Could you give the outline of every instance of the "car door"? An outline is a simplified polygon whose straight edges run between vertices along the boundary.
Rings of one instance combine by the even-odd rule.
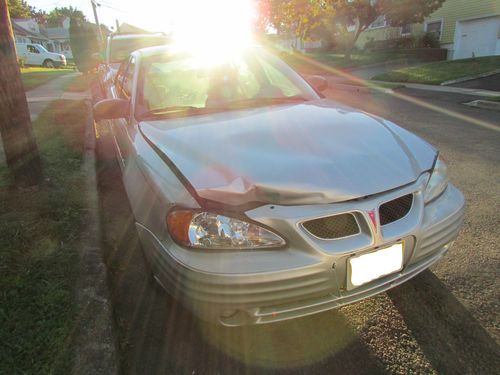
[[[130,155],[131,147],[131,139],[129,133],[129,129],[131,125],[131,120],[133,113],[129,118],[125,119],[124,118],[118,119],[112,121],[112,131],[120,165],[123,171],[126,166],[127,160]],[[131,101],[132,96],[133,82],[135,70],[135,58],[132,57],[129,62],[121,66],[116,78],[114,86],[111,93],[113,97],[124,99]]]
[[[35,45],[29,44],[25,47],[27,47],[27,59],[26,63],[30,65],[42,65],[43,61],[41,61],[42,59],[41,53],[38,48]]]

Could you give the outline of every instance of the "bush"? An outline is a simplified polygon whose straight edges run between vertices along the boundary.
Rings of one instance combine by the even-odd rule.
[[[417,48],[438,48],[440,47],[440,43],[435,33],[426,32],[426,33],[420,36],[417,40]]]
[[[371,38],[364,44],[364,49],[368,51],[393,50],[410,49],[421,48],[439,48],[441,44],[434,33],[426,33],[416,37],[412,35],[398,38],[383,40],[375,40]]]

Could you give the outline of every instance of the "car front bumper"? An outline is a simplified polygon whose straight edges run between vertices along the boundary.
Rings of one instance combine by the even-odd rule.
[[[197,316],[203,319],[229,326],[270,323],[313,314],[358,301],[389,289],[406,281],[429,267],[446,253],[457,236],[463,222],[465,207],[464,196],[451,183],[439,198],[425,206],[423,201],[425,182],[422,178],[414,184],[358,202],[313,206],[266,206],[247,212],[248,216],[271,227],[284,234],[289,241],[288,248],[269,251],[248,251],[244,253],[231,253],[217,254],[183,249],[171,242],[159,239],[141,224],[137,226],[146,255],[152,266],[157,279],[168,292],[180,300]],[[325,214],[356,211],[364,215],[369,209],[383,202],[409,192],[414,193],[414,207],[406,217],[385,227],[371,228],[366,235],[342,240],[319,240],[302,231],[299,224],[304,217],[318,217]],[[348,285],[349,273],[347,265],[349,257],[403,241],[405,245],[403,256],[403,269],[355,288]]]

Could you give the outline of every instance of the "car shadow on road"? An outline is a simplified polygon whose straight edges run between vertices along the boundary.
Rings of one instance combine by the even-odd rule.
[[[455,297],[441,281],[430,271],[426,271],[399,287],[386,292],[398,310],[428,359],[437,372],[449,374],[483,374],[496,373],[500,367],[500,352],[499,347],[489,334],[463,305]]]

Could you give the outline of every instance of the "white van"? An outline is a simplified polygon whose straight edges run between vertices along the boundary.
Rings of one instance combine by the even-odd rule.
[[[27,43],[16,43],[17,57],[23,59],[26,65],[33,65],[42,66],[50,68],[66,66],[66,58],[64,55],[47,51],[43,46],[39,44]]]

